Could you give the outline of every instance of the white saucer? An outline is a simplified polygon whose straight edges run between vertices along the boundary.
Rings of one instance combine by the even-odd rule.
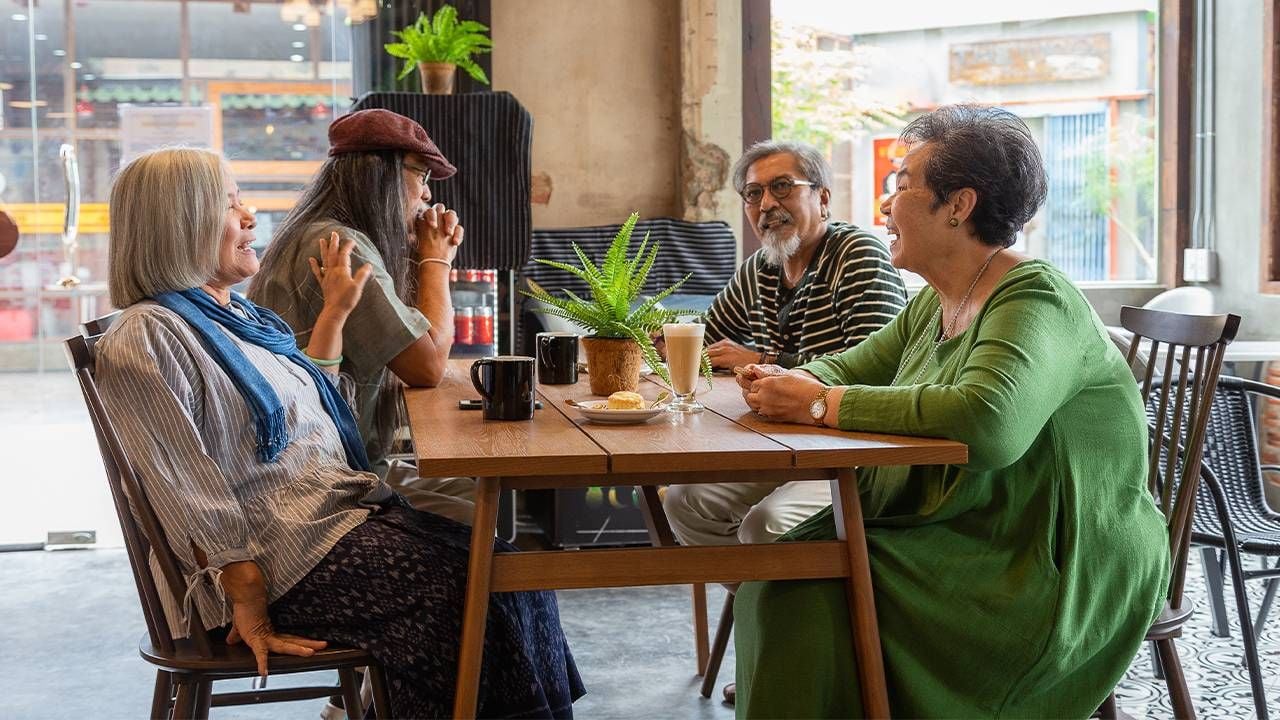
[[[632,409],[622,410],[608,410],[606,401],[593,401],[573,406],[581,415],[594,422],[608,424],[636,424],[643,423],[666,412],[665,404],[655,408]]]

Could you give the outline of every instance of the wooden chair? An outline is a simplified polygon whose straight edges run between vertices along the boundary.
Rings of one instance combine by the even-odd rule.
[[[176,559],[167,545],[162,530],[99,396],[94,377],[94,348],[98,336],[68,338],[65,345],[72,368],[77,376],[96,434],[147,627],[139,643],[140,655],[157,668],[150,718],[207,718],[211,707],[293,701],[331,696],[333,686],[261,689],[213,694],[212,687],[215,680],[256,677],[256,659],[244,644],[232,646],[211,639],[196,608],[191,607],[187,638],[174,638],[165,617],[157,585],[147,562],[153,555],[176,605],[181,607],[185,582]],[[384,674],[374,658],[362,650],[329,648],[308,657],[272,655],[269,668],[274,675],[333,669],[338,670],[344,705],[350,718],[364,717],[356,668],[368,667],[376,717],[391,716]]]
[[[1234,339],[1241,319],[1235,315],[1186,315],[1126,306],[1121,309],[1121,325],[1133,334],[1127,358],[1131,366],[1144,339],[1149,341],[1148,356],[1141,390],[1149,409],[1149,467],[1147,485],[1168,524],[1172,574],[1164,606],[1144,639],[1154,642],[1169,691],[1176,718],[1195,718],[1194,708],[1174,642],[1194,609],[1183,593],[1191,540],[1192,522],[1199,483],[1205,431],[1226,346]],[[1118,717],[1113,692],[1100,709],[1103,718]],[[1156,367],[1162,363],[1164,369],[1157,374]]]

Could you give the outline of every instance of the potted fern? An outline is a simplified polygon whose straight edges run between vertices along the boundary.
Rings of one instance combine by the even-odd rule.
[[[403,79],[416,67],[419,72],[423,92],[430,94],[452,94],[456,68],[460,67],[479,83],[490,84],[483,70],[472,58],[473,55],[490,52],[492,40],[484,34],[489,28],[477,21],[458,21],[457,11],[452,5],[444,4],[430,17],[421,12],[416,21],[402,30],[392,32],[401,42],[384,44],[387,54],[406,60],[397,79]]]
[[[566,289],[564,297],[556,297],[530,280],[527,295],[541,302],[546,313],[576,323],[594,334],[584,338],[591,393],[606,396],[618,391],[635,391],[639,381],[641,365],[644,361],[670,385],[670,377],[651,339],[661,331],[663,324],[677,322],[680,317],[699,314],[693,311],[660,308],[661,301],[671,295],[689,278],[688,274],[678,282],[637,305],[636,301],[656,258],[659,246],[656,242],[650,245],[647,232],[635,256],[629,257],[632,233],[640,215],[633,212],[616,234],[601,265],[594,263],[575,243],[572,247],[582,267],[544,259],[534,261],[574,274],[588,285],[590,298],[585,299]],[[711,365],[704,350],[700,370],[710,384]]]

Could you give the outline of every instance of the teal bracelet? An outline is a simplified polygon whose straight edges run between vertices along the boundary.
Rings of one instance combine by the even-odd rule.
[[[311,356],[305,353],[303,354],[317,366],[322,367],[330,367],[340,365],[344,358],[340,355],[334,359],[319,359]]]

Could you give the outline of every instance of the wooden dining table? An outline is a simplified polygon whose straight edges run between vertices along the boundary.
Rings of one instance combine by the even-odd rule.
[[[836,429],[770,422],[749,410],[733,376],[716,376],[710,388],[701,382],[698,397],[707,410],[690,414],[664,413],[643,424],[617,425],[593,423],[565,403],[566,399],[593,401],[585,376],[579,384],[537,387],[543,406],[530,421],[486,421],[481,412],[459,409],[459,401],[479,397],[469,379],[470,360],[455,359],[438,388],[405,390],[405,401],[420,474],[477,477],[475,512],[464,607],[454,711],[455,718],[475,718],[489,593],[500,592],[793,579],[844,578],[849,590],[853,640],[866,717],[888,717],[888,700],[854,468],[872,466],[954,464],[968,461],[964,444],[941,439],[845,432]],[[675,546],[662,516],[656,486],[675,484],[797,480],[830,480],[838,540],[707,547]],[[581,488],[603,485],[639,487],[655,547],[493,553],[499,493],[508,489]],[[655,376],[641,381],[639,393],[653,399],[664,389]]]

